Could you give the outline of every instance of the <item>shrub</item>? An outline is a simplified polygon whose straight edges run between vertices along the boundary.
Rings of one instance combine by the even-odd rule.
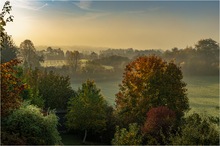
[[[120,129],[119,126],[116,126],[116,132],[114,136],[114,140],[113,138],[112,143],[114,145],[140,145],[142,142],[142,135],[140,133],[140,129],[138,125],[136,124],[138,123],[131,123],[133,124],[129,124],[129,128],[128,130],[125,128]]]
[[[55,114],[51,111],[45,115],[40,111],[40,109],[32,105],[27,105],[29,104],[24,103],[20,108],[16,110],[6,118],[4,119],[3,119],[2,123],[4,131],[7,131],[6,136],[8,135],[12,135],[18,139],[18,141],[10,141],[10,137],[7,141],[7,138],[4,138],[2,142],[4,144],[19,144],[23,142],[23,143],[31,145],[43,144],[48,145],[48,144],[52,145],[57,144],[61,144],[61,138],[57,130],[58,119]]]
[[[179,133],[171,137],[172,144],[179,145],[179,144],[184,145],[219,145],[219,127],[217,127],[217,125],[212,123],[212,121],[207,117],[202,118],[199,114],[195,113],[186,118],[185,122],[180,129]]]
[[[147,114],[147,119],[142,129],[142,131],[145,135],[147,139],[147,144],[167,144],[167,138],[169,135],[171,130],[174,125],[176,119],[175,112],[174,112],[165,106],[159,106],[161,107],[151,108]],[[151,139],[153,138],[154,140]]]

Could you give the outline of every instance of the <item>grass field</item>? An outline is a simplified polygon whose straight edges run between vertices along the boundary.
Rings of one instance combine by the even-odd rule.
[[[195,112],[202,113],[215,116],[219,116],[219,77],[217,76],[207,76],[203,77],[185,77],[184,80],[187,84],[187,90],[188,88],[187,94],[188,96],[191,109],[189,113]],[[109,104],[114,105],[115,95],[119,90],[118,84],[122,81],[109,81],[107,82],[98,82],[96,83],[98,88],[100,88],[102,93],[108,102]],[[82,85],[78,83],[76,84],[72,84],[72,88],[76,89]]]

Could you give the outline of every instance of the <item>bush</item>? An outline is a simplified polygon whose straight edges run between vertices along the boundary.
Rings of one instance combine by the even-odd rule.
[[[2,121],[3,132],[2,133],[6,132],[4,136],[2,142],[2,144],[24,144],[35,145],[39,144],[44,145],[48,144],[52,145],[57,144],[61,144],[61,138],[57,130],[58,119],[54,113],[52,112],[47,113],[46,115],[41,112],[40,109],[32,105],[29,105],[25,103],[17,110],[16,110],[6,118]],[[11,135],[11,139],[16,136],[17,141],[11,141],[9,137],[7,140],[7,135]]]
[[[212,122],[209,118],[210,117],[201,117],[199,114],[195,113],[186,118],[185,123],[180,129],[179,133],[174,136],[171,138],[172,144],[179,145],[179,144],[184,145],[219,145],[219,127],[217,127],[217,125],[213,123]]]
[[[129,128],[128,130],[125,128],[120,129],[118,125],[116,128],[116,132],[114,136],[114,140],[113,138],[112,143],[114,145],[140,145],[142,142],[142,135],[140,133],[140,129],[137,124],[138,123],[131,123],[133,124],[129,124]]]
[[[176,119],[175,112],[174,112],[165,106],[161,106],[159,107],[153,108],[148,111],[147,115],[147,119],[142,129],[142,131],[145,135],[147,143],[148,144],[167,144],[168,142],[168,140],[167,140],[170,134],[171,130],[174,126]],[[154,140],[151,139],[153,138]]]

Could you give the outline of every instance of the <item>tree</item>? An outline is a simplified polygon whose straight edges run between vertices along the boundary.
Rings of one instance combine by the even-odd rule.
[[[219,145],[219,124],[218,126],[211,121],[208,117],[203,117],[200,115],[196,113],[194,113],[185,119],[185,123],[180,127],[180,130],[178,134],[172,135],[170,136],[172,144],[177,145],[181,144],[182,145]]]
[[[5,27],[7,22],[11,22],[13,21],[13,17],[14,16],[10,15],[10,11],[12,10],[12,6],[10,5],[10,1],[6,1],[4,5],[1,13],[0,14],[0,40],[1,48],[5,47],[4,46],[4,44],[2,43],[4,39],[6,36],[5,28],[3,27]],[[8,13],[9,15],[6,19],[5,17]]]
[[[16,58],[16,55],[17,49],[14,44],[11,38],[5,31],[5,27],[7,22],[9,22],[13,21],[13,16],[11,15],[10,14],[8,18],[4,18],[8,13],[9,15],[12,8],[9,1],[6,1],[4,5],[1,13],[0,14],[0,43],[1,59],[1,63],[4,63]]]
[[[219,71],[219,44],[215,41],[211,39],[203,39],[199,41],[198,42],[195,46],[195,47],[197,51],[197,69],[201,74],[210,75],[218,75]]]
[[[11,37],[6,34],[5,34],[2,41],[1,54],[1,63],[9,62],[9,61],[17,58],[17,56],[18,48],[15,46],[13,41]]]
[[[80,55],[78,51],[73,51],[75,52],[69,51],[67,54],[67,59],[69,66],[73,68],[74,72],[76,72],[78,67]]]
[[[100,89],[97,89],[97,88],[94,82],[92,81],[87,80],[86,82],[82,84],[82,88],[79,88],[76,95],[71,98],[70,99],[68,103],[68,111],[66,116],[67,120],[67,127],[70,129],[77,129],[85,131],[84,137],[83,139],[83,143],[85,143],[87,135],[87,130],[92,130],[98,132],[104,130],[106,125],[106,109],[107,105],[106,102],[103,97],[100,93]]]
[[[140,132],[140,127],[136,124],[138,123],[131,123],[133,124],[129,124],[129,128],[128,130],[125,128],[121,128],[120,130],[119,126],[116,126],[116,132],[112,141],[112,144],[115,145],[141,145],[142,141],[142,136]]]
[[[2,127],[3,133],[1,139],[2,144],[11,145],[23,144],[24,145],[52,145],[61,144],[61,138],[58,131],[57,132],[58,119],[56,115],[55,115],[53,111],[51,111],[45,114],[42,113],[40,108],[38,108],[32,105],[30,105],[24,102],[22,106],[18,109],[16,110],[5,119],[2,122]],[[15,140],[11,138],[16,138],[16,140]]]
[[[32,44],[31,40],[27,40],[23,41],[20,45],[20,50],[23,57],[24,65],[25,68],[34,68],[38,67],[36,68],[40,67],[40,61],[43,61],[41,57],[36,54],[36,50],[33,43]]]
[[[0,82],[1,88],[1,116],[5,116],[9,114],[12,110],[19,108],[19,105],[20,107],[22,101],[21,94],[26,87],[26,85],[17,77],[18,73],[16,69],[17,66],[19,62],[16,58],[15,60],[10,60],[12,61],[1,64],[0,71],[1,69],[1,84]]]
[[[45,108],[50,108],[60,110],[65,110],[67,107],[67,103],[70,97],[74,95],[74,91],[72,90],[70,82],[70,78],[67,76],[63,76],[56,74],[53,72],[52,71],[48,73],[45,71],[44,73],[40,73],[39,80],[37,81],[38,83],[39,96],[40,96],[44,99],[45,103]]]
[[[156,144],[168,144],[168,140],[171,130],[174,126],[176,118],[175,113],[176,112],[174,112],[165,106],[161,106],[159,107],[153,108],[148,111],[147,115],[147,119],[143,126],[142,131],[144,133],[147,140],[147,144],[153,145]],[[152,140],[153,137],[153,142]],[[154,143],[151,143],[152,142]]]
[[[160,58],[156,56],[143,56],[145,57],[140,57],[126,66],[125,72],[124,72],[122,84],[120,86],[120,91],[116,95],[116,110],[119,116],[126,126],[130,123],[136,122],[140,124],[143,124],[146,118],[146,114],[151,108],[161,106],[166,106],[170,109],[175,112],[177,119],[180,119],[189,108],[188,99],[186,95],[186,84],[182,80],[183,76],[179,66],[177,66],[172,62],[167,63]]]

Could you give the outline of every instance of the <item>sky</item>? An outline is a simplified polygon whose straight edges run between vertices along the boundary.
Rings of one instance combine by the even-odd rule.
[[[147,0],[137,1],[119,1],[97,0],[95,1],[89,0],[11,0],[12,9],[11,13],[14,17],[14,21],[7,24],[6,30],[12,37],[16,45],[19,46],[22,41],[29,39],[33,42],[35,46],[41,45],[52,46],[69,46],[78,45],[99,47],[118,48],[151,49],[160,49],[164,50],[171,49],[175,47],[182,48],[189,46],[194,46],[199,40],[204,39],[211,38],[218,42],[219,42],[219,1],[151,1]],[[5,0],[0,0],[0,5],[2,8]]]

